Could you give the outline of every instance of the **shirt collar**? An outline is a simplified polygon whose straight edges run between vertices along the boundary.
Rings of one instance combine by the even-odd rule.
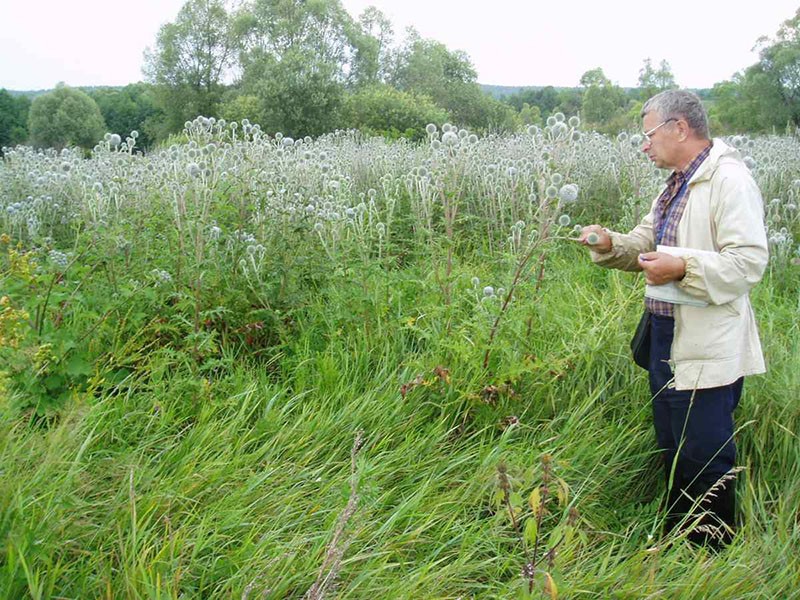
[[[683,170],[677,170],[672,173],[667,180],[667,183],[671,185],[677,182],[682,183],[690,179],[707,157],[708,157],[713,146],[713,141],[710,141],[709,145],[696,155]]]

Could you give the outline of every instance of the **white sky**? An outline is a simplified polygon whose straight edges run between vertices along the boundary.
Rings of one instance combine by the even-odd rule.
[[[423,37],[437,39],[452,49],[466,50],[476,67],[480,84],[576,86],[583,72],[600,66],[611,80],[623,86],[634,86],[644,59],[668,60],[680,87],[710,87],[758,60],[751,50],[760,35],[772,36],[783,21],[793,16],[800,3],[796,0],[763,0],[735,6],[730,0],[674,0],[657,2],[626,0],[537,2],[533,0],[494,0],[490,2],[470,2],[466,0],[341,0],[355,18],[368,4],[380,8],[393,22],[396,41],[402,39],[406,26],[414,25]],[[50,88],[61,80],[70,85],[121,85],[142,80],[143,50],[153,45],[159,26],[174,19],[184,0],[0,0],[0,88],[19,90]]]

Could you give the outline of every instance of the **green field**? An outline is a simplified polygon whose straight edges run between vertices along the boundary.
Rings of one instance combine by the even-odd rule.
[[[644,214],[664,177],[639,155],[636,135],[606,138],[561,117],[521,135],[476,137],[447,126],[420,144],[367,139],[348,131],[300,141],[265,136],[257,127],[196,119],[176,143],[144,156],[131,151],[134,140],[105,140],[88,159],[76,151],[9,150],[0,172],[0,598],[409,598],[791,598],[800,596],[800,426],[799,255],[800,140],[788,137],[734,138],[764,193],[772,257],[764,279],[751,295],[770,371],[748,379],[737,414],[742,528],[731,546],[719,554],[660,533],[659,503],[664,491],[651,423],[647,376],[629,360],[628,341],[641,311],[642,278],[596,268],[572,238],[575,225],[598,222],[625,230]]]

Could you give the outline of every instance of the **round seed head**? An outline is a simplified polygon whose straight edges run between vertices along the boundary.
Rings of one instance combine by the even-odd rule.
[[[458,144],[459,140],[458,135],[451,130],[447,130],[442,137],[442,142],[447,145],[452,147]]]
[[[577,185],[569,183],[562,186],[558,193],[561,200],[566,203],[571,203],[576,201],[578,197],[579,189]]]

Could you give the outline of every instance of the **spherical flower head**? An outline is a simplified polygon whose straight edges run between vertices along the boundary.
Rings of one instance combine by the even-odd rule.
[[[93,190],[98,193],[102,192],[103,188],[103,186],[101,182],[95,182],[93,185]]]
[[[438,150],[442,147],[441,141],[437,139],[433,139],[431,142],[431,148],[434,150]]]
[[[558,194],[558,190],[559,191],[557,187],[553,185],[551,185],[546,188],[545,193],[546,197],[550,199],[551,199],[555,198]]]
[[[470,134],[468,137],[468,142],[471,144],[476,144],[478,141],[478,136],[474,134]]]
[[[448,129],[442,136],[442,142],[446,145],[453,147],[459,143],[459,139],[458,135],[451,130]]]
[[[483,293],[484,297],[489,297],[494,295],[494,288],[491,286],[485,286],[483,289]]]
[[[319,222],[316,222],[314,225],[314,231],[318,233],[320,233],[324,230],[324,226],[323,223]]]
[[[48,254],[49,260],[57,267],[62,270],[66,268],[68,264],[68,259],[67,255],[63,253],[56,250],[51,250]]]
[[[538,127],[534,125],[529,125],[526,130],[527,134],[532,136],[536,134],[538,131]]]
[[[293,146],[294,144],[294,139],[290,137],[285,137],[281,139],[281,144],[285,147]]]
[[[569,130],[568,126],[562,121],[558,121],[553,127],[553,132],[556,137],[561,136],[567,134]]]
[[[555,119],[555,121],[560,123],[565,121],[565,115],[561,112],[557,112],[553,115]]]
[[[757,163],[756,163],[755,159],[750,156],[746,156],[743,160],[744,164],[752,171],[757,167]]]
[[[133,130],[132,132],[131,130],[130,136],[131,138],[136,139],[138,138],[140,134],[139,133],[137,130]]]
[[[384,236],[386,231],[386,227],[384,223],[380,222],[376,225],[377,234],[378,232],[379,237],[383,237]]]
[[[201,169],[197,163],[192,162],[187,165],[186,169],[187,173],[190,177],[199,177],[201,173]]]
[[[586,240],[589,245],[595,245],[600,242],[598,241],[600,240],[599,235],[595,232],[590,232],[587,236]]]
[[[580,126],[580,118],[577,116],[571,116],[568,120],[568,126],[572,128],[576,128]]]
[[[580,131],[576,130],[572,132],[570,137],[573,142],[577,142],[581,139],[582,135]]]
[[[425,128],[427,134],[429,135],[433,135],[437,131],[437,127],[436,125],[432,123],[428,123]]]
[[[547,126],[552,128],[557,122],[555,116],[549,116],[546,120],[546,124]]]
[[[445,123],[444,125],[443,123],[442,130],[444,132],[449,132],[454,127],[449,123]]]
[[[621,132],[617,135],[617,140],[619,143],[623,143],[627,141],[628,139],[628,135],[625,131]]]
[[[570,217],[566,214],[563,214],[559,216],[558,220],[558,224],[563,227],[565,227],[569,226],[571,221]]]
[[[519,230],[521,230],[525,228],[525,222],[521,220],[519,220],[515,223],[514,227]]]
[[[110,132],[106,132],[103,139],[107,142],[110,141],[111,135],[111,133]]]
[[[480,281],[478,277],[477,276],[473,276],[471,280],[471,281],[473,288],[477,289],[480,283]]]
[[[557,172],[552,174],[550,180],[552,184],[556,186],[560,186],[563,182],[563,177],[559,172],[558,174]]]
[[[579,189],[577,185],[570,183],[561,187],[558,193],[561,200],[566,203],[571,203],[576,201],[579,193]]]
[[[633,134],[630,138],[630,142],[632,146],[636,147],[640,145],[642,142],[642,136],[639,134]]]

